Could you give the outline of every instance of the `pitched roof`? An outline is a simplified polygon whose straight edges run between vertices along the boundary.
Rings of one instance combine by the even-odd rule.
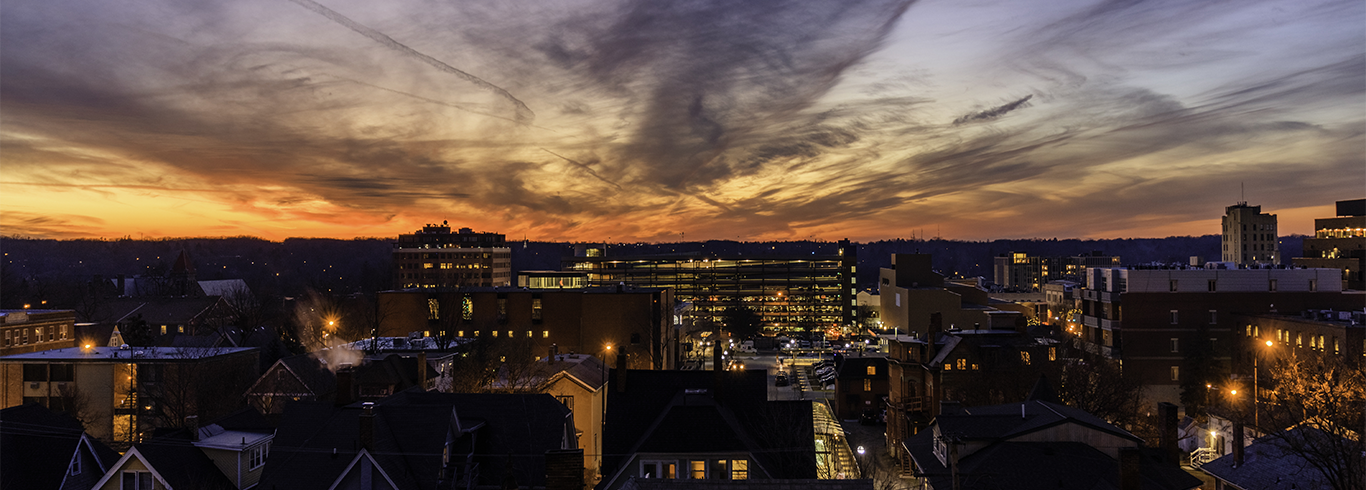
[[[23,468],[23,471],[0,471],[0,488],[6,489],[33,488],[59,488],[83,438],[84,430],[80,422],[64,414],[56,413],[38,404],[27,404],[0,410],[0,468]],[[118,459],[119,455],[95,439],[85,436],[85,440],[91,447],[95,456],[106,468]]]
[[[1282,437],[1297,441],[1312,438],[1332,437],[1311,427],[1300,426],[1277,436],[1263,436],[1245,448],[1244,463],[1235,467],[1233,455],[1229,454],[1204,464],[1198,469],[1215,477],[1245,490],[1278,490],[1296,488],[1328,488],[1332,486],[1323,474],[1300,455],[1287,449],[1288,445]]]
[[[328,369],[316,358],[309,354],[302,354],[282,358],[276,362],[293,374],[316,395],[323,395],[335,392],[336,386],[336,376],[334,372]]]
[[[479,483],[492,485],[501,483],[509,464],[521,485],[545,486],[544,454],[547,450],[563,448],[570,425],[569,410],[548,394],[456,394],[407,391],[377,402],[374,406],[372,457],[387,476],[401,488],[434,488],[441,469],[441,460],[448,430],[456,426],[478,430],[478,437],[463,440],[479,465]],[[359,427],[362,409],[360,404],[338,407],[323,402],[295,402],[286,407],[261,482],[262,488],[278,487],[302,489],[325,488],[342,475],[360,453]]]
[[[1137,442],[1142,439],[1089,413],[1072,407],[1039,400],[1031,400],[1020,403],[965,408],[961,414],[941,415],[935,419],[942,432],[952,432],[965,439],[1006,439],[1065,423],[1075,423]]]
[[[871,490],[875,487],[872,479],[850,480],[781,479],[763,480],[752,479],[748,480],[703,480],[683,479],[639,478],[631,477],[621,490]]]
[[[605,364],[595,356],[583,354],[559,354],[555,356],[555,362],[551,362],[549,357],[540,362],[544,370],[544,375],[548,382],[554,380],[558,374],[562,373],[573,378],[594,391],[602,387],[607,382]]]
[[[182,434],[153,439],[143,443],[135,444],[125,456],[126,459],[135,452],[140,455],[143,462],[151,469],[173,490],[236,490],[235,486],[203,451],[193,446],[186,435]]]

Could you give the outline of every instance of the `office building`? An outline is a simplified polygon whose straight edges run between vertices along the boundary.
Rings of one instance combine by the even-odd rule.
[[[0,356],[33,352],[45,350],[75,346],[75,312],[71,310],[43,310],[25,309],[23,310],[0,310],[0,346]]]
[[[1340,269],[1343,274],[1343,289],[1366,290],[1366,280],[1363,276],[1363,272],[1366,268],[1366,199],[1336,201],[1336,217],[1315,219],[1315,233],[1313,238],[1305,238],[1303,244],[1303,257],[1291,259],[1296,266],[1307,267]]]
[[[462,228],[453,234],[450,227],[444,222],[439,225],[426,225],[423,229],[411,234],[400,235],[394,244],[393,255],[393,284],[401,288],[458,287],[467,286],[511,286],[511,249],[506,246],[505,236],[497,233],[475,232],[468,228]]]
[[[625,285],[650,288],[672,288],[678,300],[692,303],[689,319],[724,324],[726,310],[735,307],[746,307],[758,314],[765,330],[783,332],[819,331],[853,325],[856,319],[857,304],[855,282],[857,257],[856,248],[847,240],[842,240],[837,255],[791,255],[718,256],[698,253],[630,256],[605,256],[588,251],[562,260],[562,270],[586,273],[589,286]]]
[[[1107,256],[1099,251],[1093,251],[1089,255],[1041,257],[1015,252],[1000,255],[994,258],[994,280],[997,286],[1010,291],[1040,291],[1046,283],[1056,280],[1080,281],[1084,270],[1089,267],[1116,267],[1120,265],[1120,256]]]
[[[1261,213],[1261,206],[1250,206],[1245,202],[1240,202],[1234,205],[1226,207],[1226,213],[1222,220],[1222,261],[1244,265],[1267,264],[1281,264],[1277,231],[1277,215]]]

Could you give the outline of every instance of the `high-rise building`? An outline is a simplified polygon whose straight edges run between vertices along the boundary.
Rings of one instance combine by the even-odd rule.
[[[506,246],[505,236],[497,233],[475,232],[468,228],[460,228],[455,234],[444,220],[440,225],[426,225],[423,229],[411,234],[400,235],[394,244],[393,255],[393,284],[399,288],[480,286],[511,286],[511,249]]]
[[[1366,281],[1363,277],[1363,270],[1366,270],[1366,199],[1336,201],[1336,217],[1315,219],[1315,234],[1313,238],[1305,238],[1303,244],[1303,257],[1291,259],[1296,266],[1316,268],[1335,268],[1343,271],[1343,289],[1361,290],[1366,289]]]
[[[1226,207],[1226,213],[1222,220],[1222,261],[1236,263],[1242,265],[1269,264],[1280,264],[1281,259],[1277,236],[1277,215],[1261,213],[1261,206],[1250,206],[1245,202],[1239,202],[1235,205]]]

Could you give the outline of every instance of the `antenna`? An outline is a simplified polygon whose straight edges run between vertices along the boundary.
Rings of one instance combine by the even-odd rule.
[[[1246,205],[1247,202],[1245,198],[1245,181],[1240,181],[1240,198],[1239,205]]]

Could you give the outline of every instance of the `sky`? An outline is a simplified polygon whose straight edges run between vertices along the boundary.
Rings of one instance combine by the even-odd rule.
[[[507,2],[407,0],[6,0],[0,14],[0,234],[46,238],[235,236],[284,237],[391,237],[439,222],[533,240],[618,241],[877,239],[943,236],[954,239],[1155,237],[1218,234],[1224,207],[1243,200],[1279,216],[1280,234],[1312,233],[1314,218],[1331,217],[1334,201],[1366,197],[1366,1],[921,0],[569,1]]]

